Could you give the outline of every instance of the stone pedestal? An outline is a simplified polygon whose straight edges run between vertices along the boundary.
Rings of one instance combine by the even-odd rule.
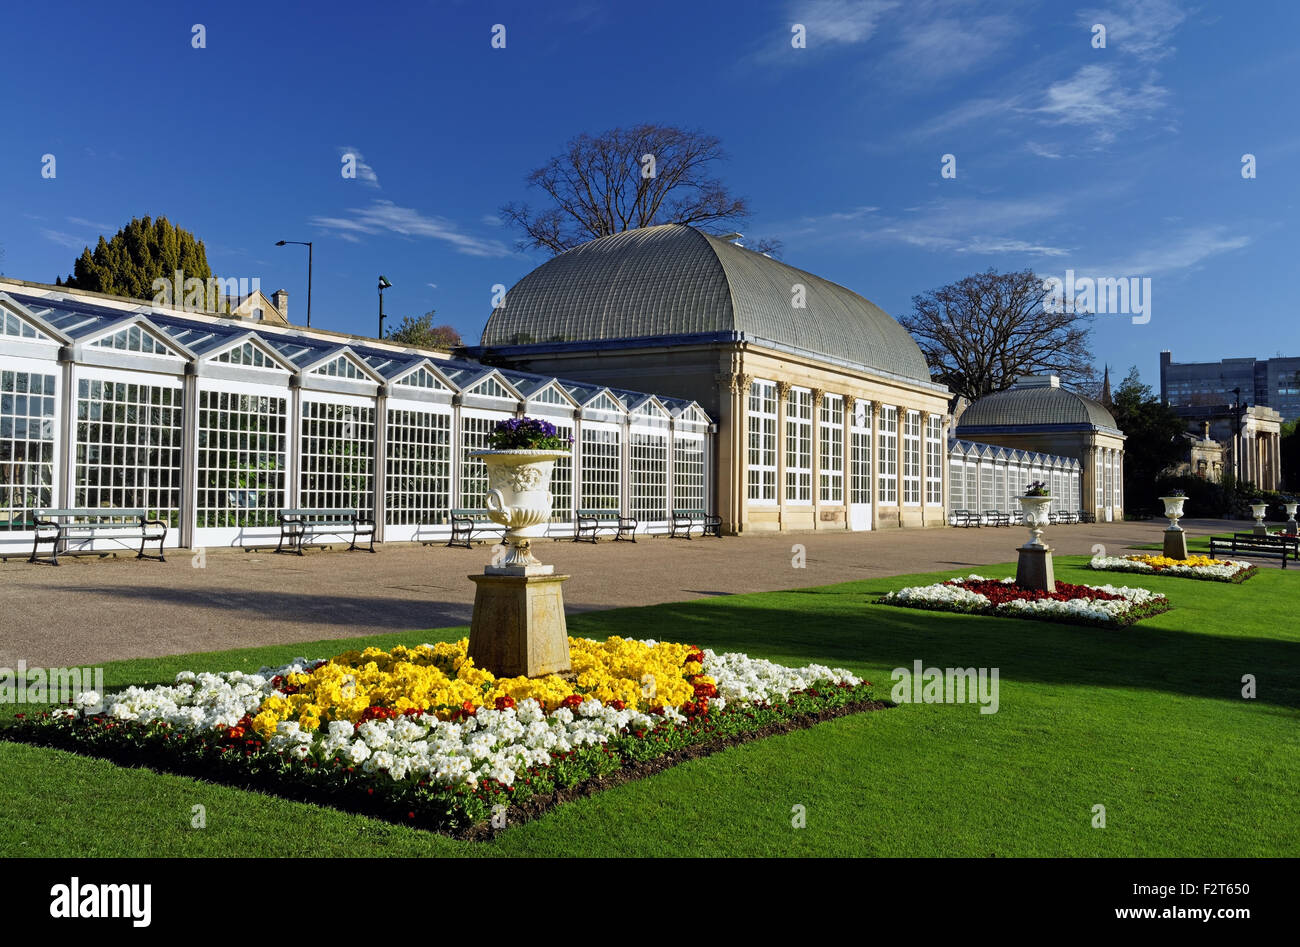
[[[562,587],[569,575],[526,573],[513,572],[510,567],[488,567],[492,572],[468,577],[477,587],[468,650],[468,654],[477,667],[491,671],[497,677],[537,677],[551,674],[572,675]]]
[[[1050,546],[1021,546],[1019,552],[1016,579],[1016,584],[1023,588],[1051,592],[1055,592],[1054,571]]]
[[[1260,536],[1267,535],[1268,529],[1266,525],[1255,525],[1252,531],[1254,535],[1258,535]]]
[[[1172,559],[1184,560],[1188,558],[1188,552],[1185,531],[1181,530],[1166,529],[1164,533],[1163,550],[1164,557]]]
[[[1295,535],[1300,532],[1300,524],[1298,524],[1296,519],[1292,518],[1287,521],[1285,527],[1285,532],[1292,535]]]

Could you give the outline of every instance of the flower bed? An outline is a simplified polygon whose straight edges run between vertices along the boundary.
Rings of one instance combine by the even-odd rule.
[[[1074,585],[1057,581],[1054,594],[1015,586],[1014,579],[989,579],[974,574],[926,586],[909,587],[893,591],[878,599],[877,603],[931,610],[1025,618],[1116,627],[1121,627],[1168,610],[1170,606],[1166,597],[1145,589],[1124,587]]]
[[[1109,571],[1167,575],[1203,580],[1236,583],[1240,583],[1257,574],[1259,568],[1247,562],[1236,560],[1221,560],[1202,555],[1193,555],[1184,560],[1173,559],[1158,555],[1139,555],[1123,557],[1112,557],[1100,556],[1092,558],[1089,563],[1089,568],[1100,571]]]
[[[466,657],[467,642],[351,651],[323,661],[300,660],[253,674],[181,672],[172,686],[131,687],[102,699],[97,694],[81,694],[71,706],[20,719],[2,733],[5,737],[88,752],[131,765],[144,764],[271,790],[295,798],[322,801],[428,828],[475,836],[541,811],[577,792],[589,791],[736,742],[855,711],[886,706],[872,698],[869,684],[843,669],[812,665],[797,670],[739,654],[719,654],[690,645],[611,638],[605,642],[570,638],[575,681],[553,677],[497,679]]]

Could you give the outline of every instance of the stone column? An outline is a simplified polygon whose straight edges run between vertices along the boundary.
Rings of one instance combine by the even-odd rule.
[[[776,381],[776,389],[778,401],[777,416],[777,509],[781,528],[786,529],[786,480],[787,420],[788,398],[792,384],[787,381]]]
[[[811,494],[813,525],[814,530],[820,528],[820,482],[821,464],[820,449],[821,427],[820,413],[825,395],[824,389],[815,388],[811,389],[812,408],[811,461],[812,465],[811,484]]]
[[[719,497],[719,514],[728,528],[737,533],[741,532],[747,515],[747,484],[748,480],[747,461],[748,425],[747,410],[749,387],[753,376],[737,372],[732,372],[721,377],[726,383],[727,397],[722,401],[727,406],[729,417],[722,419],[728,432],[725,444],[729,457],[720,458],[718,482],[721,493]]]
[[[878,475],[879,465],[879,442],[877,434],[878,418],[878,405],[873,399],[870,403],[870,413],[868,431],[868,440],[870,452],[870,459],[868,475],[869,479],[871,503],[871,521],[873,530],[879,529],[879,479]]]
[[[927,524],[927,498],[929,482],[928,473],[928,423],[931,413],[927,411],[921,411],[919,415],[920,419],[920,496],[921,524],[924,528]]]
[[[898,518],[898,525],[900,529],[904,524],[904,480],[903,476],[905,447],[904,446],[904,434],[907,410],[904,406],[898,405],[896,411],[896,427],[895,436],[896,458],[896,491]]]

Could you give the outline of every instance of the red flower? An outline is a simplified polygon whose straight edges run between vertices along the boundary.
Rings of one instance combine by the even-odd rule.
[[[619,700],[615,700],[610,702],[609,706],[617,711],[621,711],[625,709],[626,706],[624,701]]]
[[[584,698],[576,693],[565,698],[561,703],[562,706],[574,709],[578,708],[584,702]]]
[[[515,708],[516,702],[512,696],[502,696],[495,699],[495,708],[498,710],[502,710]]]

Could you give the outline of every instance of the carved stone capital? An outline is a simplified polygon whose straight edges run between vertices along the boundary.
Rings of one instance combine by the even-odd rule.
[[[734,373],[729,376],[729,383],[730,391],[735,394],[742,394],[747,393],[753,380],[753,375],[742,373]]]
[[[826,393],[824,389],[816,388],[811,389],[812,403],[814,409],[820,409]]]
[[[786,400],[792,387],[792,383],[787,381],[776,381],[776,388],[779,400]]]

